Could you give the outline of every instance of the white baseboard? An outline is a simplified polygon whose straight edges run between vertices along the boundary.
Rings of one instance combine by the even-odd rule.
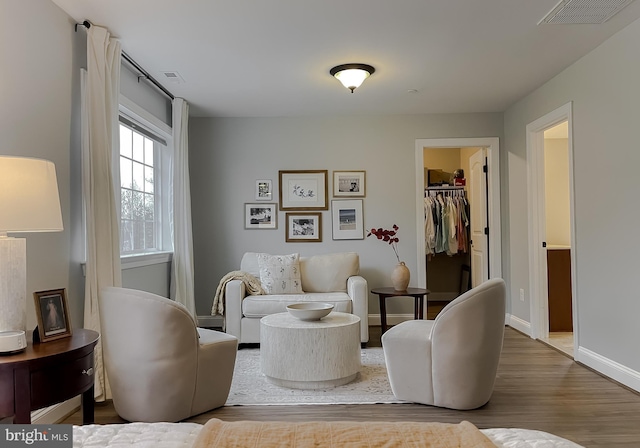
[[[68,416],[80,409],[81,403],[80,395],[67,401],[32,412],[31,417],[32,424],[55,424],[61,421]]]
[[[623,365],[602,356],[590,350],[579,346],[575,360],[636,391],[640,393],[640,373]]]
[[[520,332],[531,337],[531,326],[530,322],[524,320],[516,316],[507,313],[505,323]]]

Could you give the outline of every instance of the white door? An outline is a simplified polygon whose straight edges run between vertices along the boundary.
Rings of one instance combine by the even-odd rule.
[[[470,174],[469,197],[470,205],[471,273],[472,287],[476,287],[488,279],[488,235],[484,233],[487,227],[487,199],[486,194],[487,190],[485,173],[483,169],[485,165],[485,149],[483,148],[471,156],[469,160],[470,168]]]

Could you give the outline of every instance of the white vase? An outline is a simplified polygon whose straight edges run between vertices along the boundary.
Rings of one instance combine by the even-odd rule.
[[[410,271],[403,261],[396,265],[391,275],[391,279],[393,286],[394,290],[399,291],[406,291],[410,281]]]

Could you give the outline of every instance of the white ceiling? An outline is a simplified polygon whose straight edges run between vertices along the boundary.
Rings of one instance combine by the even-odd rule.
[[[640,16],[640,2],[634,2],[602,25],[536,25],[558,3],[554,0],[267,0],[52,0],[78,22],[86,19],[95,24],[107,27],[121,41],[123,50],[175,95],[185,98],[191,105],[191,115],[222,117],[379,114],[400,114],[500,112],[541,85]],[[334,65],[358,62],[374,65],[376,71],[353,95],[328,73]],[[178,71],[185,82],[177,85],[165,80],[162,71]]]

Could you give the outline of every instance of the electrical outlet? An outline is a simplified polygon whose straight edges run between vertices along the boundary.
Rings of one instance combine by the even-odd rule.
[[[525,293],[524,289],[521,288],[519,291],[519,293],[520,301],[524,302],[525,300]]]

